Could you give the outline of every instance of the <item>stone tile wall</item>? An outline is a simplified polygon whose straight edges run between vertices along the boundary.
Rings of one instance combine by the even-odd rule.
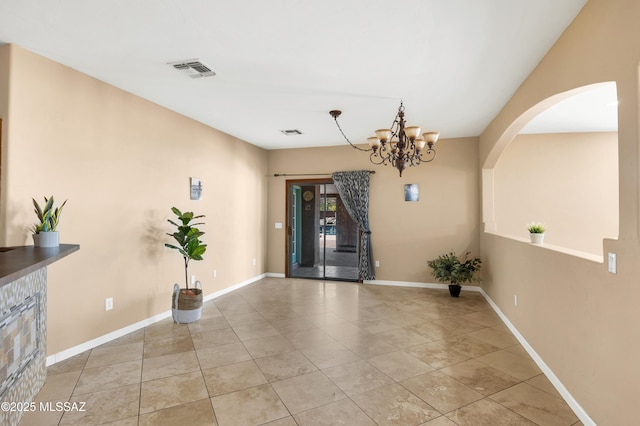
[[[4,403],[0,412],[0,425],[17,425],[27,404],[31,402],[44,383],[46,376],[46,285],[47,273],[46,267],[38,270],[0,288],[0,403]]]

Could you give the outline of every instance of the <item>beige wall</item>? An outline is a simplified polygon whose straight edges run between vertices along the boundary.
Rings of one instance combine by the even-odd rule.
[[[370,196],[370,218],[374,259],[380,260],[380,267],[376,269],[376,279],[381,280],[413,282],[434,282],[426,264],[427,260],[449,250],[479,252],[479,196],[478,145],[477,138],[443,139],[437,143],[437,158],[431,163],[406,169],[401,179],[396,169],[389,166],[376,166],[370,163],[369,154],[352,149],[347,145],[323,148],[313,148],[269,151],[268,271],[276,273],[285,273],[285,229],[274,229],[275,222],[286,223],[286,179],[295,179],[300,177],[273,177],[273,173],[326,173],[349,170],[376,170],[371,177]],[[408,183],[418,183],[420,191],[420,202],[404,202],[404,185]]]
[[[170,225],[166,222],[172,206],[206,215],[204,241],[209,245],[204,261],[192,263],[190,270],[203,284],[206,295],[265,273],[266,258],[266,151],[246,143],[16,46],[0,46],[1,70],[6,64],[8,51],[11,55],[10,106],[4,117],[8,133],[2,150],[7,166],[2,175],[7,224],[0,229],[3,245],[31,244],[28,227],[35,220],[30,199],[53,194],[58,201],[69,200],[63,212],[59,228],[62,243],[80,243],[80,251],[49,267],[49,292],[48,353],[53,354],[168,310],[173,282],[183,283],[182,259],[177,253],[163,247]],[[202,179],[204,191],[202,201],[189,201],[189,176]],[[104,299],[114,297],[114,310],[105,313]],[[0,108],[6,97],[3,92]]]
[[[486,261],[484,288],[596,423],[600,425],[638,424],[640,417],[636,407],[640,368],[636,360],[640,358],[640,341],[636,338],[640,325],[638,312],[640,264],[640,246],[638,242],[639,158],[638,64],[640,60],[640,26],[636,23],[640,12],[640,2],[625,0],[590,0],[572,24],[480,137],[480,161],[484,169],[492,169],[505,147],[528,120],[537,114],[547,98],[557,95],[561,98],[577,87],[600,82],[615,81],[618,89],[619,105],[618,153],[619,157],[619,239],[604,241],[604,251],[618,254],[618,275],[608,274],[606,265],[552,251],[536,246],[485,233],[481,236],[482,254]],[[491,180],[483,180],[483,197],[491,196]],[[483,199],[484,209],[492,207],[491,200]],[[513,304],[514,293],[518,293],[518,307]]]
[[[81,250],[49,268],[49,353],[54,353],[167,310],[171,284],[181,279],[180,259],[161,246],[171,204],[207,215],[208,259],[194,265],[193,272],[201,278],[208,294],[265,272],[285,272],[285,230],[274,229],[274,222],[285,222],[285,178],[274,178],[273,173],[324,173],[338,170],[375,169],[371,189],[371,220],[374,255],[382,264],[376,271],[378,280],[431,282],[425,261],[448,249],[480,251],[485,260],[483,287],[598,425],[636,424],[638,420],[635,404],[640,374],[640,342],[632,336],[640,329],[636,300],[640,299],[639,186],[638,64],[640,60],[640,3],[629,0],[590,0],[580,15],[480,137],[479,148],[477,138],[443,140],[438,143],[438,156],[434,163],[407,170],[401,180],[394,169],[370,165],[367,155],[346,146],[267,152],[14,46],[0,46],[0,113],[4,119],[0,211],[0,239],[3,245],[27,243],[26,227],[33,222],[29,198],[52,194],[69,201],[61,221],[62,242],[81,243]],[[605,265],[490,234],[480,233],[478,165],[490,171],[519,130],[547,99],[582,85],[615,80],[619,94],[619,241],[605,240],[605,250],[618,253],[618,275],[607,274]],[[188,201],[188,176],[204,179],[204,201]],[[403,184],[419,183],[421,202],[403,202]],[[104,313],[104,297],[114,296],[115,310]],[[513,307],[513,294],[518,294],[519,304]],[[211,279],[212,269],[218,270],[218,279]]]
[[[602,255],[602,239],[618,237],[618,174],[617,133],[597,133],[522,134],[518,136],[503,152],[494,170],[495,202],[495,221],[498,234],[528,238],[527,224],[533,221],[546,223],[548,229],[545,235],[545,243],[556,245],[593,254]]]
[[[3,194],[6,192],[6,180],[3,171],[6,170],[7,162],[7,157],[5,153],[8,128],[8,124],[6,119],[8,115],[9,101],[9,84],[10,62],[10,49],[6,48],[0,48],[0,118],[2,126],[0,136],[0,237],[6,225],[6,205]],[[0,244],[2,244],[1,237]]]

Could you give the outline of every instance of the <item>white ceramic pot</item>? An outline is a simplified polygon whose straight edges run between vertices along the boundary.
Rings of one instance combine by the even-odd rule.
[[[39,247],[59,247],[59,234],[57,230],[52,232],[41,232],[37,234],[33,234],[34,246]]]
[[[536,244],[543,244],[544,237],[544,233],[530,233],[531,243]]]

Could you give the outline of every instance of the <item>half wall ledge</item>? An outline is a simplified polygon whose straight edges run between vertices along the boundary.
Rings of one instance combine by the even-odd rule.
[[[604,256],[591,253],[572,249],[547,243],[541,244],[531,244],[530,239],[512,235],[506,235],[495,232],[491,232],[485,229],[484,233],[507,239],[518,241],[537,247],[541,249],[545,249],[569,255],[581,258],[598,263],[604,263]]]
[[[42,387],[46,378],[46,344],[47,266],[78,250],[80,245],[66,245],[48,248],[29,246],[0,248],[0,346],[2,353],[0,357],[0,403],[9,404],[8,409],[0,411],[0,425],[18,425],[24,410],[19,408],[31,403]]]

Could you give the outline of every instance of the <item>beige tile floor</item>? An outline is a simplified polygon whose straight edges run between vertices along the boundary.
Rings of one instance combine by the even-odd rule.
[[[201,321],[188,325],[178,325],[167,319],[49,367],[47,381],[35,401],[67,401],[85,403],[86,412],[32,412],[23,417],[20,425],[221,425],[440,425],[580,425],[578,419],[479,293],[463,291],[460,298],[451,298],[446,290],[387,287],[336,282],[267,278],[205,304]]]

